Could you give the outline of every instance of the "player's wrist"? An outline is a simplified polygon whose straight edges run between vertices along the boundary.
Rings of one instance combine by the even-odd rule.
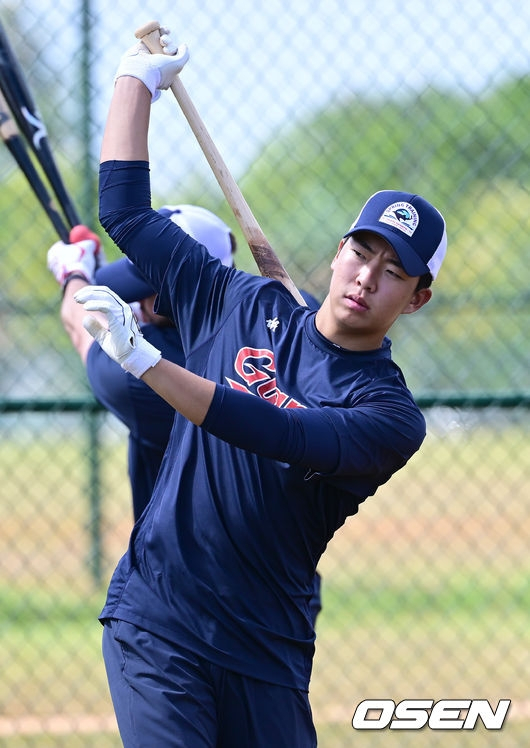
[[[90,283],[90,279],[82,272],[78,270],[73,270],[65,275],[62,284],[62,296],[64,297],[68,284],[72,281],[77,280],[83,281],[86,285]]]
[[[120,364],[123,369],[139,379],[144,375],[147,370],[155,366],[161,360],[162,356],[161,351],[148,342],[140,333],[136,338],[136,346],[124,359]]]

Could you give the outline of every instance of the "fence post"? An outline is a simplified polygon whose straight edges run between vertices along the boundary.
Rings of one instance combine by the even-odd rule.
[[[90,408],[84,413],[88,421],[88,438],[89,442],[88,455],[88,484],[87,488],[89,500],[89,523],[88,527],[90,538],[90,547],[88,561],[91,574],[95,584],[99,586],[102,581],[102,517],[101,508],[102,504],[101,493],[101,412],[94,408]]]

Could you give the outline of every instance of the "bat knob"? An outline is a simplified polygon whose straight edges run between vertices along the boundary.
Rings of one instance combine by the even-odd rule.
[[[92,240],[96,242],[99,247],[100,241],[99,237],[86,226],[82,225],[76,225],[70,230],[69,235],[69,239],[70,243],[74,243],[79,242],[85,240]]]
[[[141,39],[146,36],[160,29],[160,23],[155,20],[148,22],[143,26],[139,28],[135,31],[135,36],[137,39]]]

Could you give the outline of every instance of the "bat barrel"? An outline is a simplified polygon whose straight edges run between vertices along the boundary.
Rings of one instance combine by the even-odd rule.
[[[56,163],[47,137],[47,133],[21,67],[15,55],[4,28],[0,21],[0,90],[3,94],[20,131],[21,137],[25,138],[34,153],[63,212],[69,227],[82,223],[67,191]]]
[[[10,111],[7,102],[0,91],[0,136],[13,156],[16,162],[56,231],[59,237],[65,242],[69,241],[69,230],[61,214],[57,209],[27,150],[24,140],[20,137],[20,133]]]

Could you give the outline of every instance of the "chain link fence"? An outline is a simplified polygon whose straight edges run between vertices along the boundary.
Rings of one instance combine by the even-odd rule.
[[[371,730],[354,730],[351,717],[362,700],[486,700],[494,711],[500,699],[512,700],[502,730],[488,731],[480,718],[475,730],[463,729],[464,709],[445,731],[427,726],[413,736],[416,745],[526,746],[530,719],[530,451],[528,410],[530,403],[530,269],[530,132],[527,115],[530,90],[530,6],[508,0],[375,2],[232,1],[142,4],[135,2],[2,0],[1,17],[37,101],[63,178],[84,222],[101,232],[97,220],[97,160],[118,57],[134,40],[135,29],[155,17],[190,45],[191,59],[181,78],[260,224],[298,286],[324,299],[336,246],[368,195],[385,187],[421,192],[448,217],[449,251],[431,302],[419,314],[405,317],[392,332],[394,355],[427,415],[429,432],[423,449],[338,532],[321,563],[324,607],[317,622],[317,650],[310,696],[322,748],[357,745],[409,746],[410,730],[383,728],[382,711],[371,715]],[[133,521],[126,467],[126,432],[92,400],[84,372],[59,321],[60,294],[46,267],[46,251],[57,237],[6,148],[0,152],[1,277],[0,292],[0,650],[0,746],[120,746],[105,677],[97,618],[114,565],[125,549]],[[151,138],[153,204],[196,202],[218,213],[233,227],[238,239],[237,266],[255,272],[251,256],[205,160],[170,92],[154,105]],[[108,259],[118,258],[118,250],[104,239]]]

